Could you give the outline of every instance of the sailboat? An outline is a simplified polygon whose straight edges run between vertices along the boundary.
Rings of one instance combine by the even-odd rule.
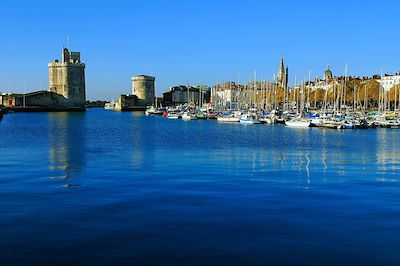
[[[304,108],[304,87],[302,84],[301,89],[301,93],[300,112],[299,116],[295,118],[290,120],[286,120],[285,123],[286,126],[296,128],[306,128],[310,127],[311,123],[309,119],[306,119],[302,117],[301,112],[303,112]]]

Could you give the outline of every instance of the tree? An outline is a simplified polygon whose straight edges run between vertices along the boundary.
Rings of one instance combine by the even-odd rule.
[[[394,101],[398,102],[400,90],[400,84],[396,84],[398,85],[394,85],[390,90],[389,93],[389,97],[390,101],[391,101],[395,102]]]

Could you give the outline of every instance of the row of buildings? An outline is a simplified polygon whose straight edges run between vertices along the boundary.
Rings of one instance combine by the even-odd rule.
[[[288,67],[284,65],[283,57],[281,58],[279,70],[274,81],[255,81],[244,84],[237,84],[234,82],[228,82],[221,84],[217,84],[212,87],[211,94],[211,102],[214,107],[223,109],[227,108],[248,107],[259,107],[261,106],[287,103],[292,100],[289,95],[294,95],[303,88],[308,91],[314,92],[321,89],[325,91],[342,86],[346,82],[358,80],[362,85],[369,81],[373,80],[381,84],[382,91],[389,92],[396,85],[400,85],[400,73],[379,75],[375,75],[368,77],[334,76],[329,64],[323,74],[323,78],[318,78],[314,80],[296,84],[289,88],[288,83]]]
[[[185,104],[200,106],[206,105],[210,106],[222,106],[228,108],[235,108],[241,100],[243,105],[252,101],[253,96],[252,94],[254,85],[250,84],[246,85],[241,85],[234,82],[226,82],[228,83],[217,84],[212,87],[202,85],[194,86],[190,86],[180,85],[172,87],[168,91],[163,93],[162,103],[166,106],[175,106]],[[283,56],[281,57],[279,70],[275,78],[276,86],[287,87],[288,85],[288,66],[285,67]],[[241,96],[239,96],[239,91],[242,91]]]

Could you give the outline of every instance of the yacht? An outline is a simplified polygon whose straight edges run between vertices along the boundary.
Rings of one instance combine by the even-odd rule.
[[[218,122],[229,123],[238,123],[240,122],[240,118],[239,117],[231,116],[220,116],[222,117],[218,117],[217,120]]]
[[[145,111],[146,116],[155,115],[161,116],[168,110],[165,108],[156,108],[153,106],[149,108]]]
[[[184,112],[182,116],[182,119],[185,120],[197,120],[197,116],[188,112]]]
[[[261,124],[261,122],[255,115],[251,114],[245,114],[240,117],[240,123],[245,124]]]
[[[166,116],[168,119],[182,119],[182,116],[178,113],[169,112]]]
[[[285,125],[289,127],[298,128],[306,128],[310,127],[311,122],[307,120],[299,119],[293,119],[295,120],[291,120],[285,121]]]
[[[104,109],[109,110],[113,110],[115,108],[116,104],[116,102],[114,101],[112,101],[108,103],[105,103]]]

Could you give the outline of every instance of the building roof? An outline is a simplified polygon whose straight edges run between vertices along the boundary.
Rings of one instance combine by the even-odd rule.
[[[37,91],[26,93],[25,96],[37,95],[38,94],[49,93],[49,91],[43,90],[39,90],[41,91]]]

